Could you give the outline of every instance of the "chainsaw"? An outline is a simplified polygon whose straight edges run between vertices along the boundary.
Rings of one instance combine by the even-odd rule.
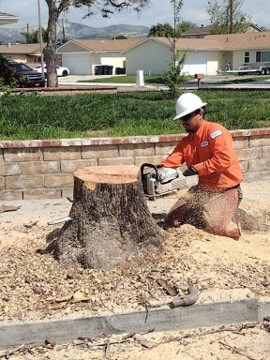
[[[164,196],[176,191],[187,187],[187,182],[186,178],[179,169],[177,169],[162,167],[160,168],[155,165],[147,163],[141,164],[141,180],[145,196],[150,199],[155,200],[159,196]]]

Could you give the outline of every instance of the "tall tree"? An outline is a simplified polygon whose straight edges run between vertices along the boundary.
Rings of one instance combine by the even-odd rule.
[[[250,16],[242,12],[241,8],[244,0],[229,0],[225,2],[221,0],[212,0],[208,2],[207,11],[210,17],[210,21],[213,26],[213,30],[212,33],[217,34],[236,33],[245,32],[249,26]]]
[[[56,70],[56,55],[57,33],[57,23],[61,13],[68,10],[73,7],[78,8],[85,8],[86,12],[85,17],[95,15],[93,9],[104,17],[108,17],[116,12],[118,13],[124,10],[131,9],[135,11],[140,12],[146,5],[150,3],[150,0],[131,0],[133,1],[125,0],[45,0],[48,7],[48,37],[47,46],[45,50],[44,55],[47,67],[47,79],[49,87],[56,87],[58,84]]]
[[[168,23],[160,24],[159,22],[157,25],[153,25],[150,29],[148,35],[148,37],[165,37],[170,38],[168,37],[173,37],[174,31],[173,27]]]
[[[177,37],[181,37],[177,35],[177,29],[179,25],[180,17],[180,11],[183,5],[183,0],[171,0],[171,4],[173,5],[173,13],[174,17],[173,28],[173,34],[171,44],[172,55],[168,71],[164,75],[163,79],[165,84],[169,87],[169,91],[172,96],[176,98],[177,92],[178,94],[180,84],[184,81],[184,77],[180,74],[184,65],[186,58],[186,53],[181,58],[181,52],[179,48],[178,50],[176,45],[177,41]]]
[[[28,32],[24,32],[20,33],[24,36],[25,36],[25,42],[29,44],[32,43],[39,43],[39,30],[34,30],[36,31]],[[47,30],[46,30],[42,28],[42,37],[43,41],[47,42],[48,40],[48,34]]]
[[[183,33],[188,30],[197,25],[194,23],[187,21],[183,21],[178,23],[175,29],[168,23],[153,25],[150,29],[148,35],[149,38],[150,36],[157,37],[168,37],[166,38],[172,37],[170,38],[174,37],[178,38],[181,37],[182,33]]]
[[[192,28],[196,26],[196,24],[190,21],[186,21],[182,20],[184,21],[179,22],[176,28],[176,33],[181,35],[179,37],[185,32]]]

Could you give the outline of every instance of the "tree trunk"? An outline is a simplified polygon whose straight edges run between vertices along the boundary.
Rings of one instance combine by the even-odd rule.
[[[48,21],[48,40],[46,49],[44,51],[44,56],[46,64],[47,72],[47,87],[58,87],[58,81],[56,69],[57,64],[56,61],[56,53],[57,29],[58,13],[58,9],[55,3],[55,1],[51,0],[46,0],[48,7],[49,12]]]
[[[127,260],[160,247],[163,239],[163,231],[156,223],[152,217],[147,205],[139,178],[139,170],[137,166],[104,166],[84,168],[74,173],[74,198],[70,213],[71,220],[64,225],[60,231],[58,238],[48,247],[60,261],[68,265],[77,263],[86,268],[93,268],[108,269],[117,266],[123,266]]]

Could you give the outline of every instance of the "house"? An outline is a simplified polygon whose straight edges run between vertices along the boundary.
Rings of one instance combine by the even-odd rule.
[[[20,19],[19,17],[9,14],[0,12],[0,25],[6,25],[14,23],[17,23]]]
[[[194,27],[190,29],[183,33],[182,33],[181,37],[188,38],[202,38],[208,35],[210,35],[212,30],[213,30],[213,26],[211,25],[206,26],[202,25],[199,27]]]
[[[208,35],[203,38],[181,38],[176,40],[176,48],[180,50],[180,54],[186,53],[187,57],[182,72],[192,75],[199,73],[203,73],[209,75],[216,75],[219,70],[224,70],[227,63],[230,62],[232,68],[237,68],[245,64],[253,64],[258,67],[261,63],[270,62],[270,32],[262,32],[258,33],[245,33],[217,35]],[[143,70],[145,74],[160,74],[168,71],[168,64],[172,58],[172,39],[164,38],[152,37],[143,40],[127,49],[124,53],[126,57],[126,74],[135,74],[138,69]]]
[[[30,65],[30,66],[37,63],[40,63],[41,59],[40,49],[40,45],[39,43],[31,44],[19,44],[21,43],[11,44],[9,43],[4,45],[0,45],[0,55],[1,55],[13,61],[26,63]],[[46,47],[46,44],[44,43],[42,48]]]
[[[188,38],[202,38],[208,35],[212,35],[213,25],[208,25],[206,26],[202,25],[199,27],[194,27],[188,30],[181,35],[181,37]],[[252,23],[251,22],[245,32],[262,32],[263,30],[259,27],[256,25]]]
[[[114,74],[116,68],[126,68],[126,59],[123,53],[125,50],[142,41],[143,38],[128,38],[130,39],[97,40],[83,39],[75,40],[71,40],[61,46],[57,50],[57,54],[62,55],[62,64],[70,69],[71,74],[78,75],[94,75],[97,68],[97,66],[104,65],[112,66]]]

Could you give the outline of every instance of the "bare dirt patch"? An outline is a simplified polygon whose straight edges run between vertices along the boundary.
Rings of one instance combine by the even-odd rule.
[[[257,218],[261,229],[257,231],[244,231],[239,241],[206,233],[189,225],[185,225],[177,229],[168,229],[162,251],[134,261],[130,260],[122,270],[118,268],[108,271],[63,268],[49,254],[43,255],[37,253],[37,249],[47,247],[46,237],[52,231],[56,231],[60,226],[49,227],[46,221],[68,215],[71,204],[67,201],[20,202],[22,208],[14,212],[0,214],[1,228],[0,247],[1,251],[0,268],[0,321],[20,320],[24,321],[61,318],[67,316],[75,317],[106,313],[111,314],[143,309],[152,304],[169,302],[171,298],[157,280],[163,279],[178,290],[180,296],[185,294],[189,279],[200,290],[200,296],[197,304],[216,301],[228,290],[248,289],[259,299],[270,299],[270,277],[269,273],[270,259],[270,237],[269,233],[270,221],[270,196],[269,180],[255,183],[246,183],[242,185],[244,199],[240,207]],[[149,350],[133,339],[127,345],[117,344],[110,359],[161,359],[165,357],[173,359],[241,359],[246,358],[234,351],[233,347],[244,349],[248,359],[270,359],[270,350],[265,341],[269,342],[269,332],[262,329],[261,324],[251,329],[244,329],[238,334],[229,332],[184,338],[180,341],[173,341]],[[94,354],[86,344],[88,358],[75,346],[73,355],[69,353],[71,345],[52,350],[41,349],[42,354],[36,353],[24,355],[23,359],[102,359],[101,346]],[[158,217],[167,212],[176,199],[172,197],[149,203],[150,210]],[[147,334],[154,343],[181,336],[188,332]],[[21,359],[13,354],[12,359]]]

